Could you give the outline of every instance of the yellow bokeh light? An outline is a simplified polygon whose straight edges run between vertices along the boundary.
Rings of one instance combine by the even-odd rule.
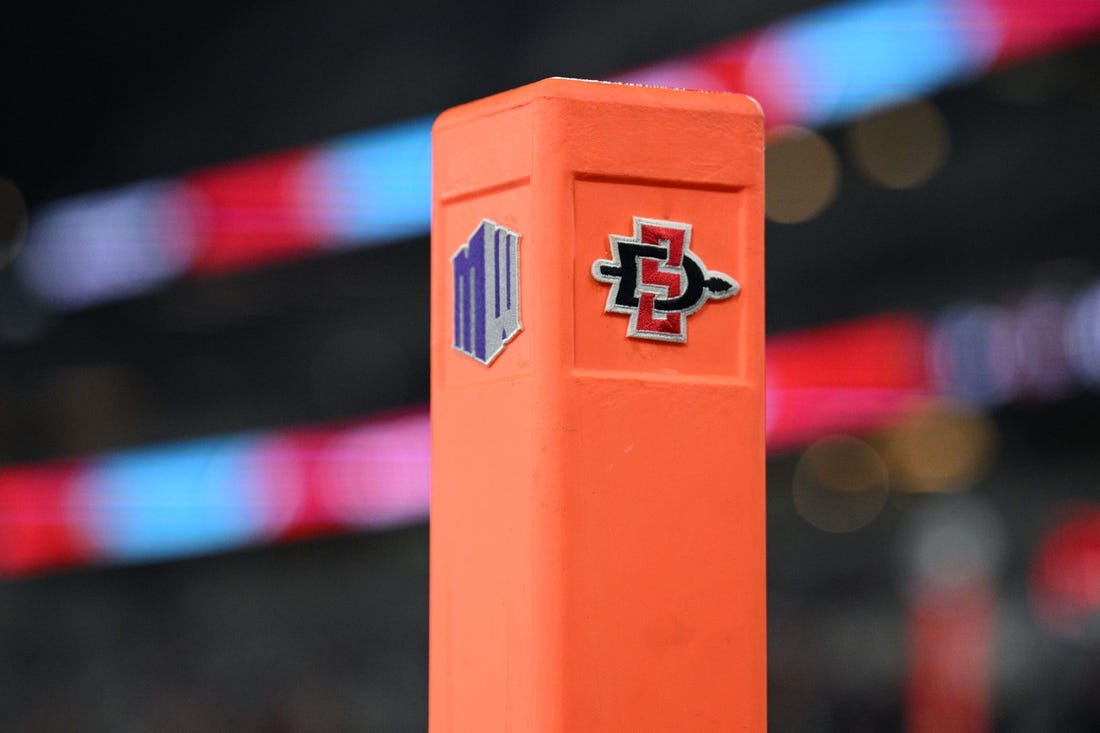
[[[837,156],[832,147],[823,137],[805,128],[787,126],[777,128],[772,132],[765,155],[766,173],[766,217],[778,223],[800,223],[818,216],[835,198],[839,185],[840,168]]]
[[[991,464],[996,445],[995,429],[989,419],[980,413],[955,404],[936,403],[914,411],[888,434],[884,453],[897,488],[918,492],[948,492],[968,489],[985,474]]]
[[[821,530],[831,532],[850,532],[865,526],[879,514],[885,505],[889,486],[889,477],[886,464],[873,446],[859,439],[848,436],[830,436],[814,443],[803,453],[796,466],[793,479],[793,498],[796,510],[807,522]]]
[[[893,189],[907,189],[923,184],[934,176],[945,165],[950,147],[948,127],[942,113],[932,104],[923,100],[917,100],[875,113],[857,121],[848,129],[847,142],[855,164],[869,179],[882,186]]]

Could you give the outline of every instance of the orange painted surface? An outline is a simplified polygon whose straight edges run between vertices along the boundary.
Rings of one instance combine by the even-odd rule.
[[[432,442],[430,730],[434,733],[762,732],[766,729],[764,457],[763,120],[757,105],[747,97],[552,79],[447,111],[435,123],[432,243]],[[611,286],[593,277],[593,263],[613,258],[610,235],[631,236],[635,217],[691,224],[690,248],[709,271],[734,277],[742,289],[733,297],[708,300],[688,318],[685,343],[627,337],[628,314],[605,312]],[[488,367],[454,348],[456,298],[451,259],[485,218],[519,234],[520,331]]]

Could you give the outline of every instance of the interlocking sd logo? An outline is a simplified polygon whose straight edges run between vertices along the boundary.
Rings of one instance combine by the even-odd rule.
[[[629,315],[627,337],[683,343],[687,342],[687,317],[700,309],[709,301],[729,298],[740,293],[740,283],[724,273],[707,270],[703,262],[691,249],[692,226],[687,223],[633,217],[634,236],[610,235],[612,260],[595,260],[590,271],[596,280],[611,285],[604,312]]]

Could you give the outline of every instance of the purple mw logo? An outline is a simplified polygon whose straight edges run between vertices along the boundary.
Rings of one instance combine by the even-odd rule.
[[[484,219],[452,258],[454,285],[454,331],[453,348],[488,366],[521,329],[519,306],[518,250],[520,235],[488,219]]]

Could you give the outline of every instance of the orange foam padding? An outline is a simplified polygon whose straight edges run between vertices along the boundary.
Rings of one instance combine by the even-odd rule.
[[[758,105],[747,97],[560,79],[551,79],[447,111],[434,124],[432,254],[432,432],[430,720],[431,733],[762,732],[766,729],[764,438],[763,119]]]

